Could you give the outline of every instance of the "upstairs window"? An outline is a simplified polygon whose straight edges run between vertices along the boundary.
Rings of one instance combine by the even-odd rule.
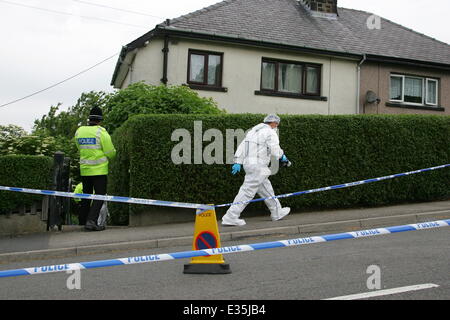
[[[193,50],[189,50],[188,65],[188,84],[192,84],[196,85],[214,87],[221,87],[222,83],[222,77],[223,53],[214,53],[210,52]]]
[[[299,62],[295,62],[267,59],[262,59],[261,84],[261,91],[298,95],[306,95],[319,96],[321,91],[321,66]]]
[[[425,106],[438,106],[438,94],[439,80],[435,79],[420,77],[392,74],[390,78],[390,100],[393,102],[397,102],[414,105]]]

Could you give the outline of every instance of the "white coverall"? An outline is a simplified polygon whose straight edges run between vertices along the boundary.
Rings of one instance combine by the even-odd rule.
[[[279,145],[279,138],[275,130],[271,128],[268,124],[262,123],[252,128],[238,147],[235,156],[235,163],[242,164],[246,173],[244,182],[233,202],[242,202],[252,200],[257,192],[261,198],[272,197],[275,195],[272,185],[268,178],[271,174],[269,167],[271,157],[275,157],[278,160],[285,154]],[[223,220],[234,220],[239,219],[241,213],[248,204],[237,204],[231,206],[223,218]],[[265,203],[270,210],[272,219],[276,221],[282,207],[278,199],[265,200]]]

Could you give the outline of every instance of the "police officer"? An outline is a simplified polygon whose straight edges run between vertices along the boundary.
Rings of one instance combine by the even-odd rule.
[[[88,126],[82,126],[75,132],[75,141],[80,154],[80,171],[83,187],[83,193],[90,194],[105,195],[107,190],[107,184],[108,164],[111,159],[115,157],[116,151],[108,133],[100,124],[103,119],[102,110],[98,107],[93,107],[90,112]],[[101,231],[106,228],[103,226],[99,226],[97,222],[100,210],[104,202],[100,200],[91,201],[87,199],[83,199],[81,205],[81,210],[79,218],[81,224],[85,224],[85,229],[92,231]]]

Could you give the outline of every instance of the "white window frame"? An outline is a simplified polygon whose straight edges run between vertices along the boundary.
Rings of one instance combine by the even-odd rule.
[[[426,105],[437,106],[438,106],[439,94],[438,96],[439,90],[439,80],[436,79],[426,78],[426,82],[425,80],[426,86]],[[435,82],[436,84],[436,93],[435,91],[436,102],[434,103],[429,102],[428,97],[429,97],[428,92],[428,83],[430,82]]]
[[[439,104],[439,81],[438,79],[423,77],[403,75],[401,74],[390,74],[390,83],[389,90],[391,90],[391,82],[393,77],[402,78],[402,95],[401,100],[390,99],[391,102],[402,103],[406,105],[419,106],[430,106],[437,107]],[[422,79],[422,88],[423,92],[422,99],[422,103],[405,102],[405,78]],[[430,103],[428,100],[428,81],[432,81],[436,83],[436,103]],[[389,96],[392,94],[389,92]]]

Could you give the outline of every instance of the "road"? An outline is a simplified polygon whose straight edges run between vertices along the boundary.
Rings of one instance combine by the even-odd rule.
[[[431,288],[375,297],[369,299],[391,299],[414,300],[419,299],[450,300],[450,227],[437,229],[408,232],[365,238],[335,241],[302,246],[224,255],[225,261],[230,264],[232,273],[225,275],[183,275],[183,265],[190,260],[177,260],[80,271],[80,289],[68,289],[67,284],[70,274],[58,273],[0,279],[0,299],[58,299],[79,300],[111,299],[126,300],[130,299],[171,300],[268,300],[318,300],[416,285],[433,284]],[[191,250],[184,246],[150,251],[133,251],[128,254],[92,255],[54,260],[40,260],[4,265],[0,265],[0,270],[135,256]],[[223,242],[223,246],[287,239],[270,237],[242,239],[237,242]],[[380,284],[379,289],[368,289],[368,282],[373,285]]]

